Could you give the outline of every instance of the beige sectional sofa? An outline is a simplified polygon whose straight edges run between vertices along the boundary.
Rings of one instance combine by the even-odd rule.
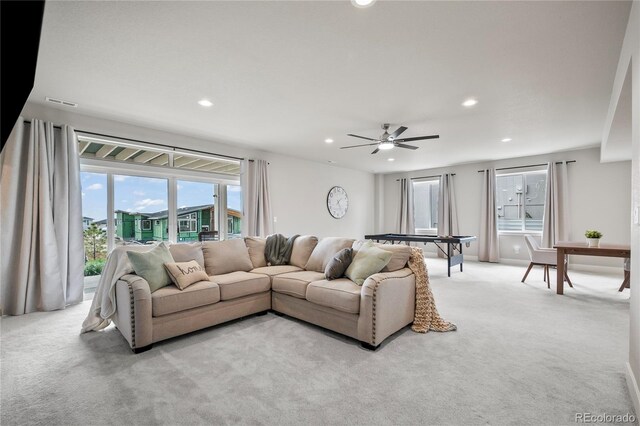
[[[364,348],[375,349],[386,338],[413,321],[415,305],[415,277],[407,265],[411,252],[408,246],[380,246],[393,252],[392,259],[382,272],[372,275],[360,287],[347,278],[325,280],[324,269],[333,256],[343,248],[352,247],[356,250],[362,242],[346,238],[331,237],[320,240],[312,236],[300,236],[295,241],[289,265],[268,266],[264,255],[265,239],[254,237],[216,242],[195,243],[187,247],[199,257],[210,278],[181,290],[172,284],[151,293],[146,281],[137,275],[124,275],[116,284],[117,313],[114,322],[135,353],[151,348],[153,343],[252,314],[266,313],[270,310],[300,319],[359,340]],[[186,245],[177,244],[169,246],[177,261],[192,259],[178,259],[177,253]]]

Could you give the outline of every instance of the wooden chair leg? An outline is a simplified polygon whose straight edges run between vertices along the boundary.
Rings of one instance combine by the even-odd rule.
[[[550,269],[548,265],[546,267],[546,278],[548,289],[550,289],[550,278],[549,269]]]
[[[573,287],[572,283],[568,276],[566,269],[565,269],[564,273],[564,277],[567,282],[572,289]]]
[[[531,262],[528,267],[521,281],[522,282],[524,283],[529,273],[533,266],[533,262]]]
[[[624,280],[622,284],[619,289],[619,292],[621,292],[626,288],[630,288],[630,275],[628,271],[625,271],[624,278]]]

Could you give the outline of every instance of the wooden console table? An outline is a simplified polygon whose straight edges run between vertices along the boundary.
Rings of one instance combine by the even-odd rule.
[[[553,246],[557,251],[557,294],[562,295],[564,290],[565,256],[570,255],[576,255],[599,256],[609,257],[630,258],[630,245],[608,244],[602,244],[598,247],[588,247],[587,243],[577,242],[558,242]]]

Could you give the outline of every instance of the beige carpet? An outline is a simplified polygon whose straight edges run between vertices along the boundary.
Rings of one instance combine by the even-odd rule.
[[[573,424],[577,412],[624,414],[632,410],[624,379],[628,348],[628,291],[617,293],[623,273],[610,276],[571,272],[575,287],[561,297],[546,288],[540,268],[531,272],[527,285],[519,282],[525,267],[468,263],[448,280],[443,259],[428,259],[431,281],[441,315],[458,325],[458,332],[418,334],[404,328],[374,353],[361,349],[355,341],[291,319],[271,314],[237,321],[158,344],[150,351],[134,356],[117,330],[79,335],[80,325],[89,307],[89,302],[58,312],[3,318],[1,322],[1,396],[0,419],[1,425],[250,424]]]

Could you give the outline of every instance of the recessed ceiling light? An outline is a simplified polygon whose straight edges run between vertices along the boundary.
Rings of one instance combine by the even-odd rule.
[[[396,160],[393,158],[387,158],[389,159],[386,161],[392,162]]]
[[[213,106],[213,104],[210,100],[206,99],[202,99],[198,101],[198,104],[204,107],[209,107]]]
[[[375,1],[376,0],[351,0],[352,3],[355,7],[362,8],[368,7],[372,5]]]
[[[470,107],[474,106],[479,102],[475,99],[471,98],[466,100],[461,104],[466,107]]]
[[[394,146],[395,145],[391,142],[383,142],[378,145],[378,148],[382,150],[388,150],[393,148]]]
[[[326,138],[328,139],[325,139],[325,143],[330,144],[334,142],[334,140],[330,138]]]
[[[503,142],[507,143],[505,142],[510,142],[513,140],[510,138],[504,138],[500,141]]]

